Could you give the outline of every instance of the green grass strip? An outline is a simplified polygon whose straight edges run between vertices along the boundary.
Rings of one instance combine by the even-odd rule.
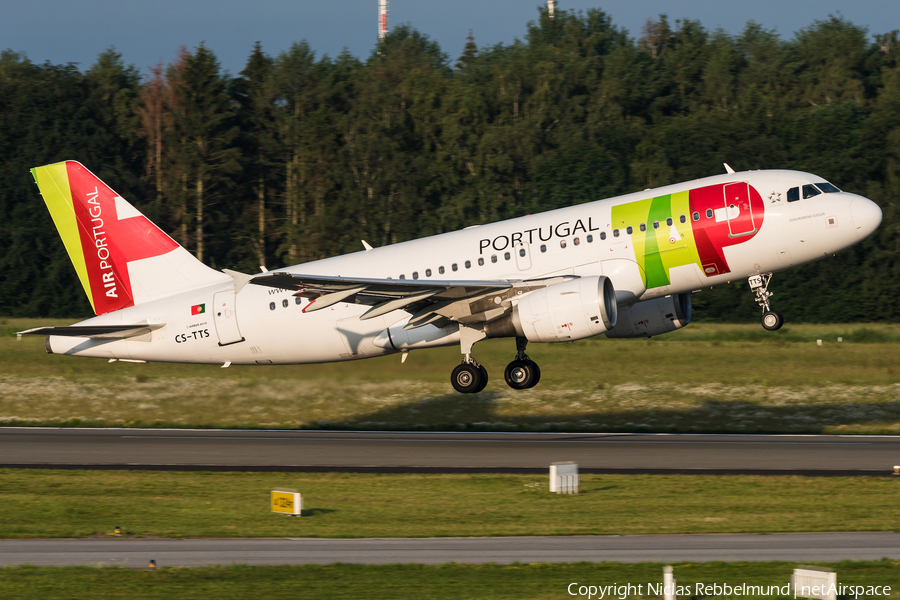
[[[629,593],[605,598],[654,598],[657,594],[647,593],[647,583],[659,585],[662,579],[662,564],[573,563],[569,564],[467,565],[454,564],[434,566],[408,565],[373,566],[342,564],[323,566],[239,566],[192,568],[164,568],[156,571],[77,567],[0,569],[0,598],[72,599],[97,597],[138,599],[209,598],[220,600],[244,598],[301,598],[305,600],[354,598],[379,599],[415,598],[420,599],[539,599],[588,598],[576,595],[579,586],[642,585],[641,594]],[[718,598],[713,594],[694,594],[697,583],[785,587],[796,564],[770,561],[766,563],[710,563],[673,565],[679,586],[689,586],[692,598]],[[859,596],[863,598],[898,598],[897,562],[883,560],[875,562],[854,562],[830,563],[825,567],[837,571],[838,584],[860,586],[892,586],[890,596]],[[791,596],[750,594],[742,597],[774,599]]]
[[[75,537],[111,534],[118,525],[126,535],[173,537],[415,537],[644,534],[657,533],[741,533],[896,530],[900,523],[899,480],[884,478],[819,478],[783,476],[583,475],[580,495],[558,495],[547,492],[547,476],[492,474],[420,474],[247,473],[34,470],[0,470],[0,538]],[[290,518],[270,513],[270,490],[281,487],[297,489],[304,495],[304,517]]]

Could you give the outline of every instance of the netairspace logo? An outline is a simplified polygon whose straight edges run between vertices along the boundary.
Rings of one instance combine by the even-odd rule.
[[[568,585],[567,590],[569,595],[590,598],[624,600],[629,597],[649,595],[654,596],[673,595],[677,597],[698,596],[770,596],[816,597],[831,594],[858,599],[861,596],[890,596],[892,586],[860,586],[838,585],[804,586],[793,593],[790,584],[782,586],[768,585],[752,585],[745,583],[734,585],[723,583],[704,584],[699,582],[691,586],[677,585],[665,586],[661,583],[634,584],[584,585],[575,582]]]

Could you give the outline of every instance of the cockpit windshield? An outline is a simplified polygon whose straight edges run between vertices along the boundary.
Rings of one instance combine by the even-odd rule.
[[[803,199],[807,199],[813,197],[822,193],[816,186],[811,184],[802,185]]]
[[[837,187],[827,182],[819,182],[815,184],[822,192],[827,193],[838,193],[841,191]]]
[[[807,184],[802,186],[802,198],[805,199],[811,198],[822,193],[839,193],[840,191],[837,187],[827,182],[819,182],[815,184]],[[801,186],[789,188],[787,195],[787,202],[794,202],[801,199]]]

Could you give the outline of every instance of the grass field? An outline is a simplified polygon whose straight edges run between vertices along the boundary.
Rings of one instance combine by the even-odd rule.
[[[502,370],[514,353],[511,340],[490,340],[476,346],[476,357],[488,367],[492,379],[484,393],[468,396],[455,393],[448,382],[450,369],[460,360],[457,348],[413,352],[405,365],[395,356],[339,364],[260,367],[110,363],[104,360],[45,355],[43,338],[15,339],[14,331],[41,325],[66,324],[59,321],[0,319],[0,424],[240,427],[289,428],[566,430],[603,431],[900,433],[900,325],[794,325],[770,334],[756,325],[696,325],[650,340],[609,340],[604,337],[567,344],[531,344],[528,353],[542,364],[543,382],[532,390],[515,392],[502,383]]]
[[[73,599],[91,597],[142,599],[203,597],[224,600],[242,598],[277,598],[329,599],[340,598],[395,599],[399,598],[432,599],[537,599],[588,598],[569,594],[570,584],[580,584],[571,588],[576,594],[579,586],[641,585],[640,594],[626,594],[630,597],[654,598],[657,594],[647,593],[647,583],[659,585],[662,579],[662,564],[573,563],[569,564],[469,565],[456,564],[435,566],[405,565],[368,566],[352,565],[255,567],[235,566],[147,571],[116,568],[26,568],[0,569],[0,597],[9,598]],[[710,563],[673,565],[678,584],[697,592],[697,584],[717,584],[785,587],[796,564],[771,562],[766,563]],[[877,596],[882,600],[898,597],[897,568],[900,563],[884,560],[876,562],[843,562],[824,566],[837,572],[838,585],[892,586],[889,596]],[[792,596],[749,594],[748,598],[788,598]],[[698,593],[691,598],[717,598],[722,596]]]
[[[0,470],[0,538],[109,536],[117,525],[126,535],[172,537],[425,537],[525,535],[606,535],[610,534],[839,531],[882,531],[900,528],[899,480],[882,478],[833,478],[722,476],[582,475],[581,494],[569,496],[548,493],[546,476],[485,474],[467,475],[414,475],[23,470]],[[296,489],[304,495],[304,517],[291,518],[269,513],[269,491],[281,486]]]

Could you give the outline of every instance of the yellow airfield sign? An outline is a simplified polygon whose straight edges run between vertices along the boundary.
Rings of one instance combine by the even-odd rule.
[[[285,514],[295,516],[300,516],[302,508],[302,495],[294,490],[273,490],[271,493],[271,510],[275,513]]]

